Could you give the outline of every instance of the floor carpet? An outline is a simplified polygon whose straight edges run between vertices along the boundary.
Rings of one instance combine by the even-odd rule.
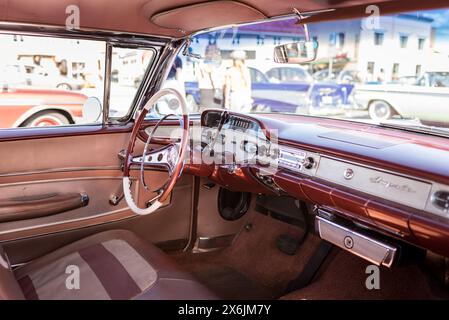
[[[291,256],[281,252],[276,245],[276,240],[279,235],[286,234],[299,239],[303,232],[301,228],[280,221],[261,214],[256,213],[250,219],[251,227],[249,231],[243,230],[239,233],[231,246],[222,250],[203,253],[180,253],[172,255],[183,268],[193,273],[199,280],[212,289],[216,288],[218,293],[235,298],[242,296],[257,299],[277,298],[282,295],[289,281],[297,276],[319,243],[319,239],[311,234],[307,237],[295,255]],[[244,284],[248,286],[247,290],[243,290]],[[226,287],[226,278],[229,282]],[[234,287],[232,291],[231,281]]]
[[[365,284],[368,276],[366,269],[369,263],[362,259],[337,248],[333,249],[311,284],[305,288],[285,294],[285,290],[289,282],[300,274],[309,259],[318,247],[321,240],[315,235],[309,234],[299,248],[295,255],[290,256],[283,253],[276,247],[276,240],[279,235],[287,234],[293,237],[299,237],[303,231],[299,228],[264,215],[255,213],[250,220],[252,228],[242,230],[230,247],[215,251],[203,253],[179,253],[172,255],[183,268],[192,273],[203,283],[224,299],[270,299],[274,298],[291,299],[443,299],[449,298],[448,291],[439,286],[428,274],[423,267],[416,264],[396,267],[392,269],[380,268],[380,289],[368,290]]]
[[[448,291],[444,290],[440,285],[425,272],[424,266],[414,265],[397,266],[390,269],[383,267],[379,267],[379,289],[367,289],[366,282],[372,271],[367,271],[367,267],[370,263],[358,257],[339,249],[335,248],[315,279],[309,286],[286,295],[281,299],[292,299],[296,300],[305,299],[345,300],[376,299],[449,299]]]

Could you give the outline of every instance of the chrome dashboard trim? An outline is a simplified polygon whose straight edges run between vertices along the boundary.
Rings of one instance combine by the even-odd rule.
[[[279,168],[285,169],[295,173],[300,173],[305,174],[311,176],[315,176],[317,172],[321,160],[321,156],[319,154],[307,151],[307,150],[289,147],[282,145],[278,145],[279,149],[278,164]],[[292,163],[295,161],[284,159],[283,161],[282,156],[284,154],[288,154],[291,156],[296,156],[297,158],[296,163]],[[305,165],[308,158],[312,158],[313,160],[312,166],[309,168]]]
[[[323,156],[317,171],[316,177],[375,196],[411,207],[424,210],[431,191],[432,184],[415,179],[402,177],[401,175],[388,173],[378,169],[373,169],[357,164],[357,165],[338,160],[331,159]]]
[[[316,216],[315,225],[320,237],[325,240],[337,246],[378,266],[384,266],[390,268],[394,263],[397,252],[397,248],[366,235],[361,233],[360,232],[336,223],[319,216]]]

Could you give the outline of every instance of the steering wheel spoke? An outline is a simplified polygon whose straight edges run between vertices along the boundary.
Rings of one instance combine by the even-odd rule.
[[[178,143],[173,143],[155,150],[151,150],[147,152],[145,156],[137,156],[132,158],[132,165],[137,165],[146,167],[151,168],[159,168],[168,170],[169,174],[171,175],[177,163],[179,152],[180,147]]]

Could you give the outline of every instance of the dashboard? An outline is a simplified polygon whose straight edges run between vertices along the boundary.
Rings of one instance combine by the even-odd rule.
[[[214,110],[204,112],[202,119],[203,131],[202,142],[206,149],[211,146],[216,157],[221,154],[232,154],[224,161],[215,163],[214,173],[209,178],[231,189],[261,193],[286,194],[312,203],[321,209],[326,209],[340,216],[380,232],[449,256],[449,140],[363,124],[307,117],[279,115],[243,115],[223,111]],[[228,141],[236,138],[228,133],[236,131],[242,134],[240,142]]]
[[[199,120],[192,120],[190,158],[186,160],[185,172],[208,179],[230,190],[272,195],[287,195],[302,200],[316,208],[317,224],[323,233],[332,229],[332,239],[336,239],[335,234],[345,235],[335,241],[342,243],[349,229],[345,227],[337,226],[319,216],[317,212],[330,212],[335,216],[367,229],[383,234],[444,255],[449,257],[449,139],[398,130],[362,123],[297,115],[265,114],[244,115],[223,110],[205,110]],[[173,126],[161,127],[161,138],[168,136]],[[352,238],[363,239],[358,232],[353,232]],[[382,249],[392,253],[391,248],[386,244]],[[366,251],[366,243],[360,247]]]

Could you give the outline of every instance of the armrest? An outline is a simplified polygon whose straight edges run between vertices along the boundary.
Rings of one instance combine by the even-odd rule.
[[[21,197],[0,201],[0,222],[16,221],[47,216],[67,211],[86,206],[89,201],[87,194],[79,193],[52,193],[54,194],[37,195],[39,196]]]

